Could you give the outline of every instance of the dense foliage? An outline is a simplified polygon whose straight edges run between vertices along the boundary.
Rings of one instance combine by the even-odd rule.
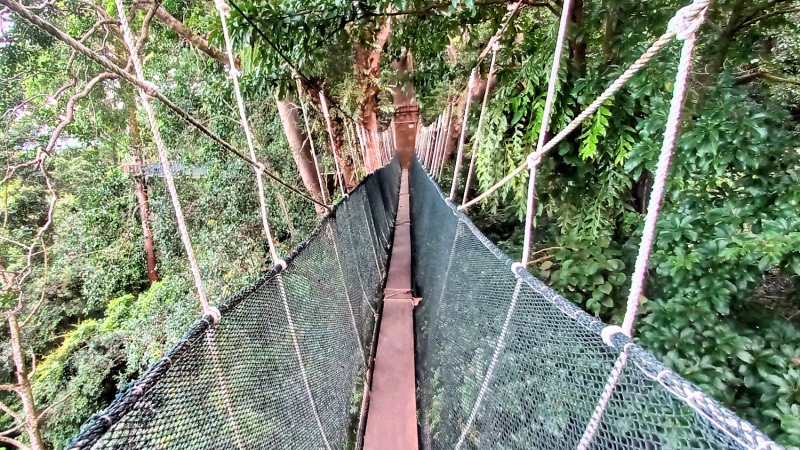
[[[798,279],[800,275],[800,179],[800,5],[795,1],[716,1],[700,34],[690,93],[648,277],[647,298],[637,326],[638,339],[673,368],[786,446],[800,447],[800,337]],[[51,228],[42,236],[25,286],[0,298],[0,310],[9,311],[23,297],[23,348],[40,410],[52,404],[41,432],[48,446],[61,449],[80,424],[175,343],[199,313],[163,179],[146,178],[160,281],[149,286],[136,184],[123,165],[156,159],[147,122],[130,86],[108,79],[76,103],[75,116],[46,165],[59,194]],[[538,186],[533,272],[584,308],[609,322],[620,322],[672,89],[678,48],[674,43],[567,140],[544,159]],[[381,121],[390,116],[389,88],[409,74],[426,124],[462,95],[469,69],[506,15],[508,1],[347,1],[235,2],[309,79],[333,95],[348,114],[363,114],[367,88],[377,88]],[[159,106],[160,127],[175,160],[208,170],[202,177],[180,176],[178,187],[205,280],[216,303],[268,266],[266,244],[262,239],[251,170]],[[528,2],[502,37],[497,79],[484,83],[492,90],[483,137],[477,147],[477,192],[488,187],[524,160],[537,140],[561,2]],[[0,9],[0,77],[7,81],[0,93],[0,138],[7,167],[33,159],[65,112],[66,101],[100,70],[35,28]],[[559,130],[643,52],[683,1],[575,0],[551,130]],[[227,140],[244,147],[231,86],[221,65],[154,19],[142,54],[147,74],[173,99]],[[234,10],[229,23],[244,73],[243,86],[259,151],[291,185],[301,186],[272,98],[295,89],[282,57]],[[1,236],[26,243],[47,218],[48,194],[41,171],[26,165],[0,186]],[[470,213],[512,256],[520,253],[527,179],[523,175]],[[308,204],[273,185],[269,185],[270,217],[284,253],[304,238],[316,220]],[[112,2],[69,1],[45,2],[34,10],[77,37],[91,30],[98,16],[117,14]],[[169,0],[161,4],[200,37],[222,47],[218,18],[210,2]],[[111,27],[85,40],[125,64],[125,52]],[[24,266],[25,253],[5,238],[0,243],[3,274]],[[10,341],[0,340],[0,384],[15,382]],[[381,50],[378,73],[359,69],[357,51]],[[414,71],[399,78],[392,63],[410,49]],[[314,122],[314,140],[331,167],[324,127]],[[21,405],[14,393],[0,389],[0,402],[17,411]],[[389,23],[392,30],[384,49],[374,49],[373,42]],[[132,15],[135,27],[144,25],[147,2]],[[14,426],[12,415],[2,415],[2,429]],[[474,109],[468,127],[474,131],[479,113]],[[288,212],[284,215],[277,194],[284,197]]]

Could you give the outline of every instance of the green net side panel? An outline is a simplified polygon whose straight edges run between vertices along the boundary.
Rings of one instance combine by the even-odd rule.
[[[387,265],[387,250],[396,212],[400,173],[399,164],[395,161],[364,180],[288,259],[288,266],[283,272],[269,271],[252,286],[221,304],[222,321],[212,327],[209,316],[197,323],[167,356],[153,365],[143,377],[125,390],[106,410],[92,417],[69,447],[73,449],[346,449],[354,442],[353,427],[361,405],[365,359],[369,355],[375,318]]]
[[[577,449],[623,348],[627,348],[627,361],[587,449],[778,449],[767,437],[706,396],[623,336],[614,337],[613,347],[605,343],[600,334],[605,325],[564,299],[524,270],[512,271],[512,261],[486,238],[443,194],[417,161],[410,172],[414,288],[423,301],[415,310],[420,437],[422,449]]]

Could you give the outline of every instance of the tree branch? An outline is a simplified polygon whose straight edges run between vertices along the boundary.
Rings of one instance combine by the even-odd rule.
[[[21,442],[17,440],[8,437],[2,436],[0,436],[0,442],[2,442],[7,443],[16,447],[21,450],[30,450],[29,447],[28,447]]]
[[[745,74],[740,76],[736,78],[736,83],[745,83],[750,81],[756,78],[768,81],[796,85],[800,86],[800,79],[796,79],[788,78],[783,76],[777,75],[767,71],[756,71],[756,72]]]
[[[42,411],[38,416],[37,420],[41,420],[47,415],[56,407],[61,404],[73,395],[75,391],[71,391],[57,401],[51,404]]]

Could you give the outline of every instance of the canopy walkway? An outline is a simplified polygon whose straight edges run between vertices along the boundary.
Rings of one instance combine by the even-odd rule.
[[[768,438],[671,371],[621,333],[604,340],[603,325],[517,266],[482,234],[443,194],[416,159],[409,169],[411,261],[414,295],[423,299],[414,309],[419,448],[578,449],[623,348],[628,359],[587,448],[642,449],[665,448],[720,449],[778,449]],[[244,291],[218,306],[222,317],[216,324],[209,315],[195,325],[174,349],[125,390],[109,408],[93,417],[71,444],[71,449],[282,449],[341,449],[362,447],[363,423],[359,416],[370,388],[371,355],[375,349],[377,321],[399,291],[385,284],[388,267],[395,263],[390,243],[396,228],[401,169],[397,159],[368,177],[326,217],[313,234],[287,260],[287,268],[276,267]],[[390,384],[380,389],[403,389]],[[367,410],[368,437],[371,417]]]
[[[135,73],[118,67],[13,0],[0,0],[1,4],[137,88],[149,122],[204,317],[186,333],[183,339],[105,410],[92,417],[68,446],[72,449],[414,449],[679,449],[779,449],[770,439],[653,358],[630,339],[679,124],[697,28],[702,24],[710,0],[697,0],[678,11],[663,34],[601,94],[554,137],[546,141],[570,3],[564,0],[538,143],[522,164],[475,198],[455,205],[476,66],[470,75],[450,195],[446,198],[430,174],[440,174],[446,158],[442,129],[450,129],[452,105],[429,127],[418,127],[417,140],[397,140],[391,131],[380,134],[355,126],[368,176],[348,193],[342,175],[325,92],[319,93],[342,197],[307,240],[283,261],[277,254],[268,222],[263,178],[267,176],[322,208],[328,207],[285,183],[258,160],[248,122],[225,18],[230,11],[224,0],[216,0],[249,157],[229,144],[165,96],[144,75],[136,41],[128,25],[123,0],[115,0],[124,41]],[[683,42],[669,113],[622,327],[606,326],[528,274],[537,167],[545,155],[590,116],[675,37]],[[151,99],[158,100],[209,138],[254,168],[264,235],[276,266],[247,289],[215,307],[207,300]],[[463,211],[528,169],[529,173],[523,261],[514,263],[476,228]],[[518,1],[479,59],[492,50],[491,74],[497,50],[496,41],[523,2]],[[482,111],[474,141],[478,142],[483,116]],[[366,145],[378,149],[367,157]]]

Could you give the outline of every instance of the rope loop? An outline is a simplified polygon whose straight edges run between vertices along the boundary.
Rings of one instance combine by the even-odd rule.
[[[230,7],[225,0],[214,0],[215,5],[218,10],[226,17],[230,17]]]
[[[213,306],[207,306],[203,311],[203,315],[206,316],[210,316],[214,324],[218,323],[221,319],[221,314],[218,308],[217,308]]]
[[[668,29],[676,34],[677,40],[684,40],[692,38],[704,21],[706,12],[708,8],[709,1],[705,0],[695,0],[695,2],[678,10],[673,18],[668,22]]]
[[[284,271],[287,267],[287,262],[283,259],[276,259],[275,261],[275,265],[274,267],[280,272]]]

